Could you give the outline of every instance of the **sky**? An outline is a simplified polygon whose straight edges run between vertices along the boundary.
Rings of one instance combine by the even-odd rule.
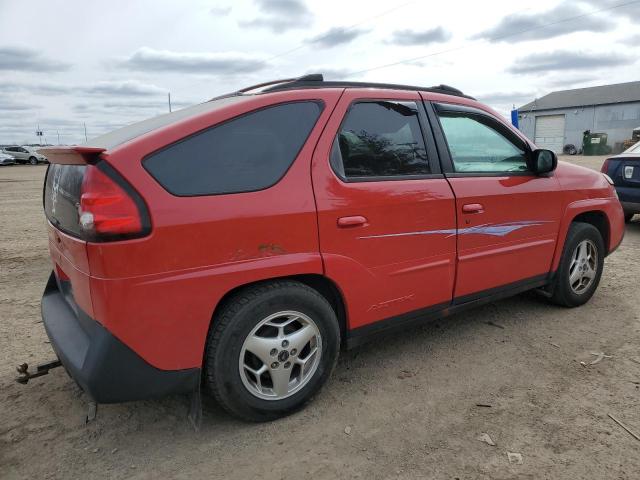
[[[397,83],[426,86],[449,84],[507,114],[513,105],[523,105],[552,91],[640,80],[640,0],[600,0],[473,1],[340,0],[186,0],[0,0],[0,144],[38,143],[37,127],[44,132],[43,141],[54,144],[82,143],[88,139],[127,124],[167,112],[169,92],[174,110],[260,82],[322,72],[326,79]]]

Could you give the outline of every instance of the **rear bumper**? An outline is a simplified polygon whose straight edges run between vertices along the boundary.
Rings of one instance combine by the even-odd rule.
[[[621,202],[622,207],[626,215],[627,214],[631,213],[635,214],[639,214],[640,212],[640,201],[638,202]]]
[[[194,392],[197,388],[200,380],[200,368],[180,370],[161,370],[153,367],[101,325],[86,314],[62,291],[54,274],[52,272],[42,298],[42,316],[45,329],[55,352],[69,374],[93,400],[99,403],[113,403],[162,397],[170,394]]]
[[[632,187],[622,186],[616,185],[615,188],[619,198],[621,204],[625,213],[640,213],[640,187]]]

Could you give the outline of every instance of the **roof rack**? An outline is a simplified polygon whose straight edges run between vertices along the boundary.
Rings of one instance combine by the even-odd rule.
[[[254,90],[261,89],[259,93],[263,93],[297,89],[326,88],[376,88],[400,90],[425,91],[463,97],[475,100],[475,98],[464,94],[461,90],[447,85],[442,84],[430,87],[423,87],[408,85],[364,82],[340,81],[325,81],[322,74],[318,73],[314,73],[295,78],[291,78],[271,81],[243,88],[235,92],[229,94],[225,94],[211,99],[212,100],[245,94]]]
[[[461,90],[447,85],[442,84],[430,87],[423,87],[408,85],[380,83],[345,81],[325,81],[322,74],[317,73],[315,74],[310,74],[294,79],[272,82],[273,86],[268,86],[261,91],[266,92],[271,92],[294,89],[317,88],[329,88],[333,87],[340,88],[379,88],[401,90],[416,90],[458,96],[473,99],[474,98],[464,94]]]

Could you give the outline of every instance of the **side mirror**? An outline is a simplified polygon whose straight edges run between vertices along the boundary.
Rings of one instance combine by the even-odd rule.
[[[553,151],[545,149],[536,149],[531,152],[531,162],[530,169],[536,174],[543,174],[551,172],[556,169],[558,160],[556,155]]]

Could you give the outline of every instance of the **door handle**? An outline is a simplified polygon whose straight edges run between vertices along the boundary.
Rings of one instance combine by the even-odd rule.
[[[337,223],[338,227],[350,227],[359,226],[363,225],[367,223],[366,217],[362,216],[346,216],[338,218]]]
[[[475,203],[471,204],[467,204],[463,205],[462,209],[463,213],[481,213],[485,210],[484,209],[483,205],[478,203]]]

